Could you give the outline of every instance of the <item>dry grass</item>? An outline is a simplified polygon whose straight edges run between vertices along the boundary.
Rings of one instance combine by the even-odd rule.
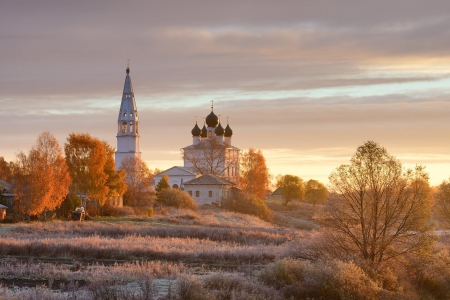
[[[293,228],[301,230],[308,231],[319,229],[319,224],[314,220],[314,216],[322,207],[322,205],[318,205],[314,206],[312,204],[301,202],[292,202],[287,205],[282,204],[282,201],[277,199],[266,199],[266,203],[268,207],[272,210],[275,216],[274,223],[280,226],[288,228]]]

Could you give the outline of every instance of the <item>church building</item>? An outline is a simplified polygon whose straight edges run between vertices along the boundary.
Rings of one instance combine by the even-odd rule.
[[[126,157],[136,157],[141,158],[141,153],[139,150],[139,118],[130,76],[130,69],[127,67],[124,87],[122,97],[117,126],[117,150],[115,154],[116,171],[120,169],[122,160]]]
[[[201,130],[197,123],[191,131],[192,137],[192,144],[181,149],[183,158],[184,165],[173,167],[160,173],[155,176],[155,187],[165,174],[169,177],[169,185],[174,188],[180,188],[186,190],[193,198],[197,203],[202,204],[220,203],[220,199],[229,195],[230,188],[238,186],[240,159],[240,149],[232,145],[232,138],[233,132],[227,120],[227,126],[223,128],[220,118],[213,112],[213,106],[211,106],[211,112],[204,120],[204,124]]]

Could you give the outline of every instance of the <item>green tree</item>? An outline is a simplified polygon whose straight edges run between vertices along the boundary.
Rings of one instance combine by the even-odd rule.
[[[428,182],[428,176],[424,171],[423,167],[418,166],[413,170],[403,170],[400,162],[377,143],[369,141],[357,149],[356,154],[352,157],[349,165],[342,165],[329,175],[329,181],[336,196],[328,200],[322,220],[328,240],[335,249],[339,249],[350,255],[357,253],[363,258],[375,264],[398,256],[407,253],[423,250],[432,242],[431,228],[429,224],[431,212],[430,188]]]
[[[156,192],[156,196],[158,200],[161,200],[160,196],[162,191],[165,190],[170,189],[169,181],[169,177],[167,175],[163,175],[162,179],[159,181],[155,188]]]
[[[317,204],[323,204],[326,200],[328,197],[328,192],[326,188],[323,184],[316,180],[310,179],[312,180],[307,181],[305,185],[305,200],[308,202],[313,204],[314,207]]]
[[[285,175],[279,177],[277,183],[277,187],[281,189],[282,191],[283,196],[284,200],[284,204],[286,205],[291,201],[295,199],[302,200],[303,200],[304,196],[303,181],[300,177],[292,175]]]
[[[266,162],[261,150],[256,151],[255,149],[251,148],[248,151],[243,153],[241,157],[241,162],[239,183],[242,190],[251,195],[253,195],[261,199],[265,198],[269,183],[270,175],[267,167]]]

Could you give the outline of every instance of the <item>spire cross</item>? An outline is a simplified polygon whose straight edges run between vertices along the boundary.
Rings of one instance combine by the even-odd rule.
[[[221,115],[219,113],[218,117],[219,115],[219,121],[220,123],[220,119]]]
[[[227,116],[227,126],[229,123],[229,116]]]
[[[212,105],[211,103],[211,108],[213,111],[213,104],[214,100],[211,100]]]
[[[196,123],[197,123],[198,118],[197,114],[195,117]]]
[[[127,61],[127,66],[129,69],[129,58]]]

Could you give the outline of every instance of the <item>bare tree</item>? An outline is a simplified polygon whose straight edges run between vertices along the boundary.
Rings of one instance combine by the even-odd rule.
[[[121,164],[121,168],[125,173],[125,181],[127,185],[127,190],[123,196],[125,205],[140,206],[147,206],[151,205],[151,198],[150,189],[151,183],[153,179],[153,175],[148,168],[145,162],[137,157],[127,157],[122,160]]]
[[[376,264],[403,254],[420,250],[429,245],[432,241],[431,228],[428,222],[431,216],[430,189],[428,183],[428,176],[424,171],[423,167],[418,166],[413,170],[403,170],[401,163],[388,153],[385,148],[370,140],[358,148],[349,165],[342,165],[329,176],[332,191],[337,194],[327,202],[322,219],[327,236],[332,245],[350,255],[357,253],[363,258]]]
[[[228,178],[234,182],[233,178],[237,178],[239,169],[238,162],[239,160],[236,152],[236,148],[230,146],[225,143],[220,143],[213,138],[203,140],[198,144],[189,146],[181,149],[182,158],[189,163],[192,168],[201,175],[209,174]]]

